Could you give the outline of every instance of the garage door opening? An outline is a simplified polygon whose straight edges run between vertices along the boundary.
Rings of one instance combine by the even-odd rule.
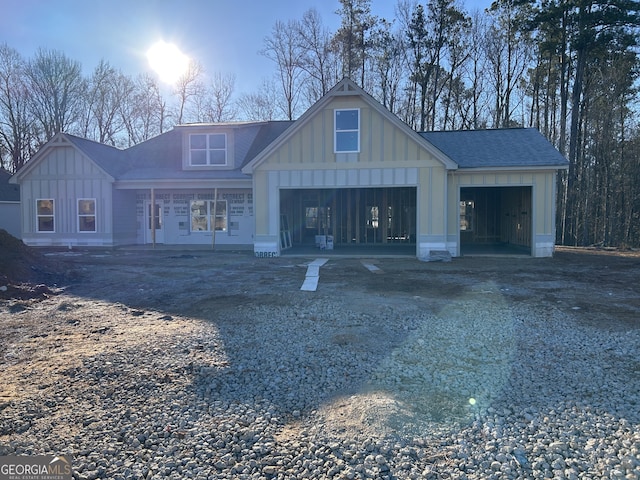
[[[468,187],[460,189],[460,202],[459,206],[460,224],[460,246],[462,255],[502,254],[507,255],[531,255],[532,237],[532,187]]]
[[[387,247],[416,245],[416,187],[400,187],[399,188],[313,189],[281,190],[280,197],[280,213],[281,231],[285,228],[285,246],[289,238],[291,246],[315,246],[318,236],[331,237],[335,248],[350,246],[374,246]]]

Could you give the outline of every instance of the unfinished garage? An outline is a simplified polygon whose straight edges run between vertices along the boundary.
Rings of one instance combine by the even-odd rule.
[[[532,188],[528,186],[516,187],[469,187],[460,189],[460,242],[462,255],[493,254],[514,254],[531,255],[532,237]]]
[[[358,245],[392,246],[397,245],[416,245],[416,187],[399,187],[397,188],[354,188],[332,189],[281,189],[280,194],[281,249],[299,245],[311,245],[330,240],[335,246]]]

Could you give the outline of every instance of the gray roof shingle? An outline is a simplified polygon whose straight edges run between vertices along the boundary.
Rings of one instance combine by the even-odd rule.
[[[233,169],[187,170],[182,169],[182,134],[187,125],[178,127],[170,131],[132,147],[124,151],[126,167],[117,176],[118,180],[189,179],[250,179],[250,176],[242,173],[241,168],[285,130],[294,122],[273,121],[267,122],[221,124],[211,124],[212,130],[218,127],[234,129],[234,148]],[[203,124],[193,125],[202,129]]]
[[[498,168],[541,167],[564,168],[568,167],[568,162],[552,144],[537,130],[533,128],[510,128],[504,129],[457,131],[420,132],[420,135],[458,164],[460,169],[483,168]]]
[[[233,169],[195,170],[183,170],[182,165],[182,136],[185,126],[176,128],[127,149],[123,150],[79,137],[67,135],[70,141],[109,174],[119,180],[214,179],[250,179],[249,175],[243,174],[241,168],[248,163],[292,125],[293,121],[270,121],[250,123],[218,125],[224,127],[231,127],[235,129]],[[566,168],[569,162],[534,128],[512,128],[505,129],[458,131],[419,132],[419,134],[455,162],[461,169],[541,167]]]
[[[15,184],[10,184],[9,181],[12,175],[7,171],[0,167],[0,201],[12,202],[16,202],[20,201],[20,187]]]
[[[117,148],[80,137],[68,134],[65,134],[66,138],[70,141],[80,150],[96,163],[106,172],[115,178],[122,171],[126,168],[123,153],[124,151]]]

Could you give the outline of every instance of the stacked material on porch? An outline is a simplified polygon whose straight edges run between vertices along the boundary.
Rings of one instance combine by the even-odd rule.
[[[322,250],[333,250],[334,246],[334,242],[333,235],[315,235],[315,241],[316,247]]]

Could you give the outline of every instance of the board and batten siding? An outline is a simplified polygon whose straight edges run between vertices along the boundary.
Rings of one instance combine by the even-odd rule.
[[[82,245],[93,246],[113,244],[112,227],[112,185],[110,177],[76,149],[70,146],[52,148],[47,154],[30,172],[21,184],[22,208],[21,215],[23,240],[27,245],[40,246],[69,246]],[[96,199],[96,232],[78,232],[78,198]],[[54,199],[54,232],[37,232],[36,202],[39,199]]]
[[[456,171],[449,174],[448,200],[450,205],[454,205],[457,207],[449,209],[447,242],[451,251],[455,251],[459,256],[459,211],[460,189],[466,187],[515,187],[522,186],[531,187],[533,228],[532,237],[532,257],[547,257],[552,255],[555,247],[556,188],[557,174],[556,170],[534,171],[486,172],[472,172]]]
[[[313,116],[263,160],[253,173],[256,217],[256,237],[254,250],[258,256],[279,256],[279,190],[284,189],[403,187],[417,187],[417,220],[418,252],[445,248],[445,230],[446,170],[442,162],[437,159],[418,141],[360,98],[354,97],[336,97]],[[334,110],[339,109],[356,109],[360,109],[360,149],[359,153],[339,154],[334,153]]]

